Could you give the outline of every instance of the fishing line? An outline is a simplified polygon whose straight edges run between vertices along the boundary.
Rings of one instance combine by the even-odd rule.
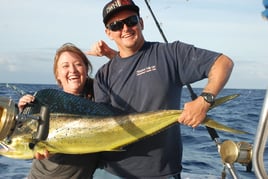
[[[20,90],[17,86],[6,83],[6,87],[11,89],[18,94],[21,95],[21,96],[26,94],[26,92],[21,89]]]

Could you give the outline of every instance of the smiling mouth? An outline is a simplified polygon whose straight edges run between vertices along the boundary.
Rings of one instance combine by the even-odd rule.
[[[70,81],[79,80],[79,77],[71,77],[67,79]]]
[[[129,32],[125,34],[121,37],[125,38],[129,38],[134,36],[136,34],[134,33]]]

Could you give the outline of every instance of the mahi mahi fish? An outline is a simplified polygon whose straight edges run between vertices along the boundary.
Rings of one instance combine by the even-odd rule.
[[[27,106],[22,113],[18,113],[18,109],[12,99],[0,97],[0,154],[6,157],[17,159],[32,159],[35,152],[43,153],[46,149],[51,153],[77,154],[92,153],[103,151],[120,151],[125,146],[148,136],[153,135],[163,130],[176,123],[183,110],[161,110],[141,113],[125,114],[121,111],[106,104],[93,102],[55,89],[45,89],[36,92],[35,97],[36,99],[34,103]],[[203,124],[209,127],[228,132],[242,134],[247,132],[230,128],[215,121],[209,118],[205,118]],[[239,95],[232,95],[216,99],[215,103],[211,108],[218,106],[237,97]],[[49,118],[45,121],[43,118]]]

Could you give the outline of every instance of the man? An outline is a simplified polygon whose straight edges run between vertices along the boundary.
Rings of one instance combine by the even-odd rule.
[[[106,27],[105,32],[110,39],[115,41],[119,51],[117,55],[97,72],[94,85],[95,97],[96,102],[102,102],[109,103],[116,107],[128,112],[140,112],[164,109],[180,109],[180,104],[181,92],[183,85],[192,83],[208,77],[208,83],[204,88],[202,93],[196,100],[186,103],[182,115],[178,119],[178,124],[173,126],[162,132],[125,147],[122,152],[106,152],[102,154],[101,161],[101,167],[112,174],[122,178],[180,178],[181,167],[182,147],[180,129],[179,123],[193,127],[197,127],[204,119],[209,108],[213,103],[216,96],[224,86],[230,76],[233,66],[232,60],[222,54],[202,49],[177,41],[170,43],[149,42],[144,39],[142,32],[144,27],[144,23],[139,13],[139,7],[135,5],[133,1],[129,0],[114,0],[105,5],[103,12],[103,21]]]

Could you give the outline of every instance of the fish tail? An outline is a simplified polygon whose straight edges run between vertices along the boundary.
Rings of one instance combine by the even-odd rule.
[[[219,130],[232,133],[237,134],[248,134],[250,133],[240,130],[231,128],[227,126],[217,122],[214,120],[210,118],[206,118],[203,123],[205,126],[213,128]]]

